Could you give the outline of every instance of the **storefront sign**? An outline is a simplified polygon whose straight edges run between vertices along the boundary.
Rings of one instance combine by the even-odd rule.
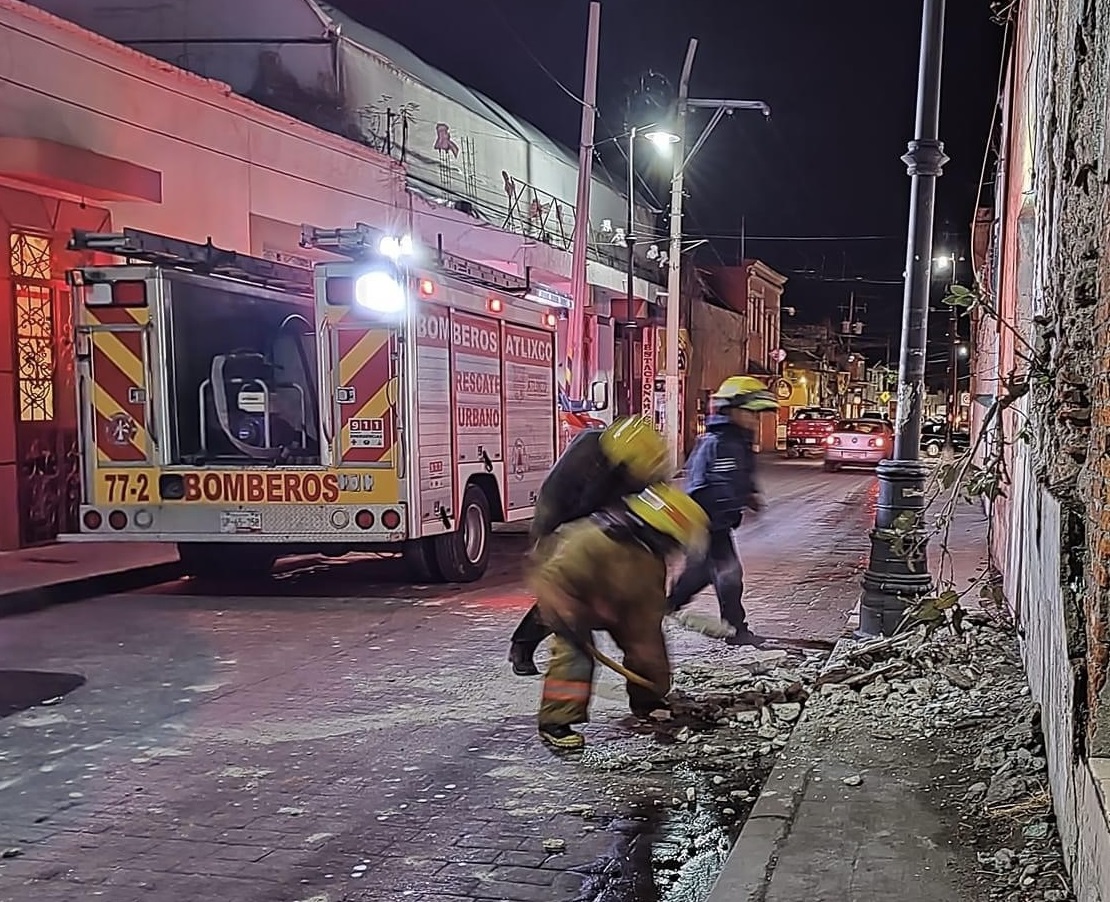
[[[654,418],[655,406],[656,343],[656,329],[648,327],[644,329],[642,340],[641,411],[643,415],[650,418]]]

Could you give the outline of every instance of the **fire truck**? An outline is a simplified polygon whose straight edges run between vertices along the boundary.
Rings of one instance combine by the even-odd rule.
[[[527,520],[559,447],[555,328],[568,299],[519,277],[434,249],[415,254],[409,242],[361,224],[352,229],[303,228],[302,245],[328,254],[313,270],[135,230],[112,233],[75,232],[69,247],[126,261],[84,266],[68,274],[74,297],[83,483],[78,540],[175,542],[187,572],[203,577],[267,573],[280,556],[309,553],[337,556],[354,551],[402,553],[423,580],[463,582],[479,579],[487,567],[492,522]]]

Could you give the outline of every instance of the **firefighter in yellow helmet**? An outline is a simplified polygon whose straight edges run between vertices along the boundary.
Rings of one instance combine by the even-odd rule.
[[[665,704],[662,700],[669,691],[671,674],[662,628],[666,605],[666,562],[668,555],[685,549],[693,554],[706,541],[708,520],[704,511],[680,489],[660,483],[589,517],[564,526],[551,537],[547,552],[531,571],[530,580],[542,619],[555,630],[538,719],[540,739],[558,749],[582,748],[585,739],[571,727],[587,721],[594,666],[592,632],[606,630],[624,653],[624,667],[650,684],[650,689],[628,679],[629,708],[640,717]]]
[[[705,510],[709,520],[709,542],[701,552],[687,555],[686,567],[672,587],[668,602],[670,611],[678,611],[711,582],[714,586],[723,620],[734,628],[735,635],[726,640],[731,644],[759,645],[763,640],[750,629],[741,600],[743,589],[743,570],[733,542],[732,531],[739,526],[745,508],[758,512],[763,506],[755,479],[756,457],[753,447],[758,431],[760,414],[778,410],[778,402],[759,379],[748,376],[733,376],[725,380],[712,398],[714,412],[706,420],[706,432],[699,440],[686,464],[685,489]]]
[[[542,554],[542,544],[562,524],[585,517],[668,476],[668,457],[666,445],[649,420],[643,417],[631,417],[618,420],[604,429],[590,429],[579,434],[556,463],[540,488],[530,533],[534,554]],[[515,674],[523,676],[539,674],[534,662],[535,651],[551,632],[539,618],[537,609],[533,607],[525,616],[512,636],[510,658]]]

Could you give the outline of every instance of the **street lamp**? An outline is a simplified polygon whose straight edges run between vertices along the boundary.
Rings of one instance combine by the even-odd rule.
[[[944,28],[945,0],[923,0],[915,137],[903,158],[911,178],[911,188],[894,457],[878,466],[879,494],[868,567],[862,579],[859,632],[864,635],[892,635],[901,623],[908,603],[927,596],[932,587],[922,526],[925,513],[925,486],[928,470],[920,459],[929,305],[930,273],[933,262],[933,227],[936,181],[948,159],[939,136],[939,124]]]
[[[633,327],[635,320],[634,310],[635,300],[634,284],[635,266],[635,182],[636,178],[635,163],[635,150],[637,138],[645,138],[660,152],[667,152],[679,141],[679,137],[658,124],[643,126],[632,126],[628,134],[628,147],[627,151],[628,167],[628,197],[627,222],[625,238],[627,249],[627,278],[626,297],[627,311],[626,328]],[[629,414],[634,414],[635,402],[632,375],[634,365],[631,335],[626,343],[627,353],[625,381],[629,392]]]
[[[958,308],[954,303],[949,305],[949,368],[950,376],[949,380],[946,425],[945,450],[950,454],[954,453],[953,435],[955,428],[958,399],[958,369],[959,361]],[[957,260],[964,260],[954,252],[934,258],[933,263],[938,271],[948,273],[949,292],[955,284]]]

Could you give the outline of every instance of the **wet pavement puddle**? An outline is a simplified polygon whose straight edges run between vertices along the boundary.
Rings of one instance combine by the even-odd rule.
[[[0,670],[0,719],[7,717],[36,706],[55,702],[85,684],[86,680],[82,675],[70,673],[17,670]]]

